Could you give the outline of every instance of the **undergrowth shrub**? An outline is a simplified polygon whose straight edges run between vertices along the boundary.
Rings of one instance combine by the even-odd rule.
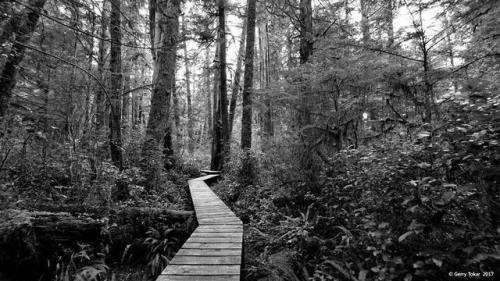
[[[65,254],[60,256],[56,264],[56,271],[54,279],[56,281],[99,281],[112,280],[113,278],[108,275],[109,267],[106,265],[105,260],[106,254],[98,251],[89,245],[87,244],[79,244],[80,249],[77,252],[70,249],[66,249]]]
[[[293,174],[300,170],[295,162],[288,160],[290,150],[283,143],[272,148],[261,157],[258,167],[259,183],[245,188],[246,196],[242,195],[232,206],[238,215],[250,222],[247,232],[245,251],[250,258],[245,274],[250,279],[265,275],[281,280],[380,280],[447,280],[449,271],[493,272],[500,267],[500,193],[499,188],[500,170],[500,120],[494,117],[498,109],[493,108],[477,110],[468,108],[462,116],[476,113],[479,117],[444,121],[432,129],[428,126],[418,129],[411,140],[383,139],[355,149],[343,150],[326,158],[319,175],[320,190],[310,190],[300,177]],[[237,186],[237,161],[229,165],[234,168],[217,190],[230,203],[231,190],[241,188]],[[293,268],[294,276],[280,269]]]

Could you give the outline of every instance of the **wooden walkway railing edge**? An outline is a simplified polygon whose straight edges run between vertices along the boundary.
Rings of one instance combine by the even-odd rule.
[[[239,281],[242,257],[243,227],[241,220],[236,216],[208,186],[204,181],[217,177],[216,171],[203,170],[208,175],[193,179],[188,181],[190,191],[198,222],[198,226],[174,257],[156,281]]]

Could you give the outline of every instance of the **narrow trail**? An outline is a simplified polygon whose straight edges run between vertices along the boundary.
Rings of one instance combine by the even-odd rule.
[[[217,173],[193,179],[188,181],[190,191],[199,225],[158,278],[157,281],[240,281],[240,275],[242,252],[243,226],[241,221],[208,186],[204,181],[217,177]]]

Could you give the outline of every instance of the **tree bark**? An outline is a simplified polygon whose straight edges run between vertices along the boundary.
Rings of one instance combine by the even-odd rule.
[[[155,11],[155,26],[154,31],[155,60],[153,76],[153,89],[151,99],[151,106],[142,153],[145,163],[150,167],[156,166],[161,163],[156,163],[158,158],[165,149],[163,146],[168,124],[170,108],[170,100],[174,86],[175,68],[177,40],[179,27],[180,0],[157,0]],[[158,176],[159,169],[152,169],[155,171],[153,177]],[[171,146],[166,149],[172,149]]]
[[[245,16],[243,23],[240,39],[240,43],[237,60],[232,89],[232,93],[231,97],[229,115],[229,139],[231,139],[233,129],[235,112],[237,100],[241,85],[240,84],[242,68],[242,64],[244,60],[245,52],[245,46],[247,27],[247,19]]]
[[[361,22],[361,28],[363,43],[368,44],[371,38],[370,37],[369,19],[368,17],[369,9],[369,5],[368,0],[360,0],[361,12],[361,17],[362,15]]]
[[[187,122],[188,144],[188,149],[189,153],[192,153],[194,149],[193,121],[192,99],[191,95],[190,74],[188,55],[187,44],[185,40],[183,45],[184,49],[184,53],[185,73],[186,84],[187,106]],[[183,34],[186,35],[186,25],[183,16],[182,18],[182,22]]]
[[[303,64],[307,62],[313,50],[312,39],[312,5],[311,0],[300,0],[300,26],[301,30],[300,35],[300,64]],[[307,85],[302,85],[301,97],[302,101],[300,112],[298,114],[298,121],[299,129],[304,126],[310,123],[310,110]]]
[[[91,128],[92,123],[91,119],[92,113],[92,107],[93,93],[92,88],[93,82],[89,76],[85,95],[84,114],[83,123],[81,127],[83,137],[86,136]],[[93,64],[94,50],[93,52],[94,47],[94,43],[95,25],[96,15],[89,9],[87,15],[91,25],[90,33],[92,36],[88,41],[89,45],[88,50],[88,68],[89,72],[92,72]]]
[[[287,34],[286,39],[287,58],[287,66],[288,70],[291,70],[295,65],[293,51],[293,41],[292,34]]]
[[[104,0],[102,4],[101,27],[100,34],[101,40],[99,41],[98,54],[97,67],[97,71],[102,82],[104,82],[106,76],[105,72],[106,54],[106,46],[105,41],[106,35],[106,31],[108,27],[107,8],[107,0]],[[104,90],[101,87],[97,90],[95,102],[96,104],[96,109],[95,126],[97,134],[100,133],[104,125],[105,107],[105,103],[106,99]]]
[[[245,56],[244,87],[243,85],[242,123],[241,140],[241,147],[243,150],[247,150],[251,149],[252,139],[252,102],[253,80],[254,56],[256,9],[256,0],[248,0],[247,5],[247,38]]]
[[[125,143],[128,138],[131,125],[131,116],[132,106],[131,104],[132,94],[129,92],[131,88],[131,81],[130,66],[126,66],[124,70],[124,78],[123,82],[124,82],[122,97],[122,117],[123,139]]]
[[[29,40],[35,29],[39,19],[41,11],[46,1],[47,0],[34,0],[31,4],[31,9],[26,9],[26,14],[17,28],[13,27],[16,40],[13,44],[0,76],[0,117],[5,116],[7,111],[14,87],[16,86],[18,69],[20,64],[24,57],[25,49],[24,45],[29,42]]]
[[[219,97],[217,102],[216,119],[214,130],[215,146],[214,153],[212,156],[212,170],[222,170],[224,166],[224,163],[229,154],[229,141],[228,118],[227,84],[226,65],[226,49],[225,26],[225,0],[218,0],[218,18],[219,60]]]
[[[268,28],[268,24],[263,22],[259,29],[261,41],[261,45],[260,47],[261,51],[262,63],[262,72],[263,88],[268,89],[270,85],[270,68],[269,45]],[[262,118],[263,126],[263,136],[262,140],[264,149],[267,148],[273,136],[272,111],[272,106],[271,99],[268,93],[264,98],[264,110]]]
[[[121,41],[121,17],[120,13],[121,7],[121,0],[111,0],[110,29],[111,44],[110,53],[111,89],[109,124],[109,140],[111,159],[114,165],[121,170],[123,169],[122,144],[121,137],[121,104],[122,82]]]
[[[247,34],[245,50],[245,65],[244,78],[242,112],[241,150],[243,150],[241,178],[242,184],[247,185],[252,184],[254,179],[253,172],[252,161],[250,153],[252,142],[252,101],[253,81],[254,59],[255,32],[256,16],[256,0],[247,0]]]
[[[174,78],[173,87],[172,91],[173,111],[173,124],[172,129],[173,128],[172,132],[175,136],[175,149],[172,150],[180,151],[182,147],[182,138],[183,138],[180,121],[181,110],[179,102],[179,94],[175,86],[175,76]]]
[[[393,13],[394,11],[394,0],[386,0],[386,6],[387,4],[386,11],[386,16],[387,34],[388,38],[387,43],[387,47],[390,48],[394,43],[394,27],[393,23],[394,17]]]
[[[209,48],[207,48],[206,51],[206,62],[205,66],[206,72],[206,89],[207,97],[206,95],[207,103],[206,113],[207,117],[206,120],[207,134],[207,138],[211,137],[213,133],[213,123],[212,102],[212,94],[210,90],[211,73],[210,54]]]
[[[307,142],[302,133],[302,128],[312,123],[311,113],[312,109],[311,98],[311,87],[308,81],[303,81],[301,87],[300,100],[301,98],[301,107],[297,115],[298,135],[301,147],[297,152],[299,156],[299,163],[304,179],[303,179],[306,184],[311,187],[315,186],[317,181],[317,172],[313,166],[315,160],[312,154],[310,147],[311,144]],[[300,64],[305,64],[308,60],[313,51],[312,38],[313,31],[312,20],[312,7],[311,0],[300,0],[300,7],[301,30],[300,39]]]
[[[218,170],[218,166],[220,162],[221,148],[220,142],[221,138],[221,130],[218,116],[220,112],[219,110],[220,88],[219,86],[220,82],[220,41],[217,36],[216,45],[214,59],[213,87],[212,104],[212,136],[211,159],[211,170]]]
[[[313,52],[313,36],[312,13],[312,5],[311,0],[300,0],[299,9],[300,7],[300,60],[301,64],[305,63]]]
[[[132,94],[131,90],[133,83],[131,76],[134,61],[132,60],[136,53],[129,49],[124,52],[125,59],[124,63],[122,67],[123,77],[123,89],[121,94],[122,102],[121,114],[122,134],[122,143],[127,143],[130,133],[130,128],[132,124]],[[122,23],[123,27],[126,24]]]

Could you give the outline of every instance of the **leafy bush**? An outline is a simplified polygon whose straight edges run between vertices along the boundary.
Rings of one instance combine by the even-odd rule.
[[[443,124],[435,124],[433,130],[428,126],[416,130],[412,140],[382,139],[370,145],[340,151],[327,158],[319,176],[319,188],[317,192],[306,187],[299,178],[290,175],[295,163],[280,158],[287,149],[283,146],[273,148],[260,160],[258,184],[245,188],[244,193],[232,206],[238,215],[250,222],[251,230],[246,239],[255,245],[246,245],[248,263],[247,277],[254,278],[263,272],[277,280],[294,280],[289,275],[278,270],[271,257],[285,250],[291,251],[293,272],[299,279],[324,280],[447,280],[449,271],[493,271],[500,267],[500,192],[499,188],[500,170],[500,122],[497,108],[486,105],[472,105],[455,108],[457,120],[443,120]],[[236,172],[230,172],[228,177],[215,189],[230,203],[231,190],[240,188],[233,182]]]

